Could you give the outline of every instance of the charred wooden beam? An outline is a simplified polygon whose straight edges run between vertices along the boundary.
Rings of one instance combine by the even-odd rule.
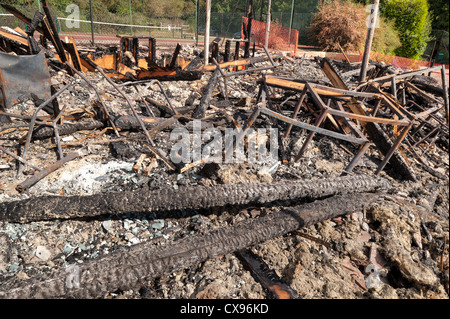
[[[203,62],[202,57],[198,56],[189,62],[189,64],[182,70],[187,71],[193,71],[199,69],[203,64]]]
[[[307,204],[288,208],[280,212],[253,219],[246,220],[232,226],[215,229],[206,234],[202,234],[186,237],[166,245],[155,245],[152,240],[129,247],[122,247],[97,259],[88,260],[81,264],[68,266],[72,268],[57,268],[38,276],[23,280],[12,279],[3,283],[0,287],[0,298],[20,299],[45,298],[100,298],[110,292],[120,289],[127,290],[131,288],[137,288],[148,280],[172,273],[179,270],[190,267],[207,260],[249,247],[313,224],[339,216],[362,210],[368,205],[378,199],[378,194],[359,193],[337,196]]]
[[[107,127],[109,123],[104,122],[95,120],[87,121],[72,123],[65,123],[57,126],[58,131],[61,136],[68,135],[72,134],[78,131],[87,130],[101,129]],[[125,130],[137,130],[141,128],[140,124],[136,118],[127,116],[120,116],[112,120],[113,122],[118,129]],[[41,126],[33,131],[33,139],[42,139],[49,138],[53,136],[53,128],[49,126]],[[140,117],[146,128],[153,128],[161,123],[166,119],[162,118],[144,118]],[[175,128],[176,125],[170,126]]]
[[[332,63],[330,59],[326,58],[321,61],[321,66],[322,70],[326,75],[329,79],[333,86],[339,89],[347,90],[349,89],[345,82],[342,79],[339,73],[336,69]]]
[[[7,32],[1,29],[0,30],[0,47],[4,47],[3,51],[7,52],[14,51],[18,53],[19,54],[23,52],[23,54],[29,54],[28,49],[28,42],[26,36],[21,36]]]
[[[225,62],[226,62],[230,61],[231,55],[231,41],[229,40],[227,40],[225,44],[224,63]]]
[[[17,201],[0,203],[0,220],[15,222],[26,222],[40,220],[64,219],[84,217],[93,217],[108,214],[119,214],[129,212],[149,212],[218,207],[229,205],[262,204],[279,200],[293,200],[301,198],[318,198],[338,194],[353,192],[366,192],[390,188],[389,183],[384,178],[362,175],[360,176],[347,176],[330,179],[316,179],[301,181],[284,181],[276,183],[250,183],[234,185],[220,185],[212,187],[197,186],[193,187],[187,186],[176,190],[172,188],[150,191],[146,190],[126,192],[117,192],[106,194],[98,194],[87,196],[45,196]]]
[[[134,58],[136,62],[136,64],[138,63],[139,55],[139,38],[135,37],[133,37],[132,42],[132,53]]]
[[[169,65],[169,68],[174,68],[177,60],[177,58],[181,49],[181,47],[180,43],[177,43],[177,45],[175,49],[173,54],[172,59]]]
[[[334,98],[344,100],[351,100],[351,97],[365,98],[370,99],[382,99],[382,94],[373,93],[359,92],[344,90],[317,84],[309,83],[315,90],[319,94],[330,98]],[[278,77],[270,76],[266,76],[266,85],[292,91],[301,92],[305,88],[305,84],[300,82],[296,82],[289,79],[285,79]],[[258,79],[258,83],[262,83],[262,81]]]
[[[137,80],[142,80],[155,79],[159,81],[195,81],[200,79],[203,74],[202,72],[196,71],[179,70],[175,70],[168,68],[150,68],[146,70],[139,71],[136,77]],[[132,78],[128,78],[125,80],[133,80]]]
[[[211,99],[213,93],[218,83],[220,71],[218,70],[217,70],[213,72],[207,85],[205,88],[203,95],[198,106],[194,111],[193,113],[193,117],[197,119],[200,119],[205,117],[206,110],[208,109]]]
[[[350,66],[351,64],[351,62],[343,49],[339,43],[337,43],[337,45],[339,49],[343,55],[346,61]]]
[[[78,152],[73,152],[62,158],[51,165],[42,170],[38,173],[28,178],[24,181],[17,185],[16,188],[19,192],[23,192],[24,191],[35,184],[48,175],[61,167],[66,163],[70,161],[79,156]]]
[[[211,63],[214,58],[217,61],[219,61],[219,43],[216,41],[215,40],[212,44],[212,46],[211,55],[209,59],[209,63]]]
[[[394,144],[389,137],[383,130],[378,123],[366,123],[365,129],[367,134],[383,155],[386,156],[392,148]],[[389,160],[389,164],[394,168],[397,173],[401,175],[404,179],[416,181],[415,173],[411,167],[409,167],[405,160],[397,149],[393,151]]]
[[[240,42],[241,41],[237,41],[235,44],[235,48],[234,59],[235,61],[239,59]]]
[[[152,105],[158,108],[163,114],[160,115],[163,116],[167,114],[169,116],[174,116],[175,114],[174,110],[168,106],[164,104],[159,102],[156,100],[149,97],[144,97],[145,100]]]
[[[449,102],[448,85],[447,81],[445,65],[442,65],[441,70],[442,87],[443,95],[445,110],[446,123],[449,124]]]
[[[71,57],[73,64],[76,70],[81,72],[82,70],[82,66],[77,46],[73,37],[71,36],[69,41],[70,42],[66,43],[66,49],[69,53]]]
[[[59,36],[56,26],[54,22],[47,3],[47,0],[42,0],[42,4],[44,12],[46,16],[46,18],[44,18],[44,23],[47,19],[49,25],[52,36],[55,42],[56,46],[55,48],[63,64],[67,61],[64,49],[63,44]],[[73,75],[72,70],[69,69],[69,74]]]
[[[34,33],[38,24],[42,22],[44,16],[45,15],[38,11],[36,11],[32,21],[27,27],[27,31],[26,31],[30,49],[30,54],[37,54],[40,50],[39,46],[34,38]]]
[[[149,61],[150,61],[154,64],[156,64],[156,39],[154,38],[149,38],[149,50],[148,57]]]
[[[263,62],[270,61],[271,57],[269,56],[260,56],[256,57],[241,59],[237,59],[233,61],[224,62],[219,64],[220,68],[225,69],[232,67],[245,66],[251,64]],[[199,69],[201,71],[213,71],[217,69],[217,65],[213,64],[211,65],[204,66]],[[282,55],[275,55],[272,57],[278,58]]]
[[[12,14],[17,18],[26,24],[31,24],[32,20],[26,16],[18,10],[12,6],[7,4],[1,3],[0,5],[8,12]],[[40,32],[40,33],[44,34],[44,30],[41,27],[37,26],[36,27],[36,31]]]
[[[41,33],[46,38],[51,41],[59,55],[64,55],[63,57],[60,57],[60,59],[65,59],[65,57],[64,50],[60,50],[61,46],[57,42],[51,30],[50,22],[47,21],[48,16],[47,13],[43,20],[41,24],[43,26],[36,25],[35,30]],[[32,20],[23,14],[18,10],[10,5],[4,4],[0,4],[3,8],[28,25],[32,24]],[[64,42],[60,41],[63,48],[66,49],[67,47]],[[24,44],[27,46],[29,44]],[[58,36],[56,33],[56,37]]]

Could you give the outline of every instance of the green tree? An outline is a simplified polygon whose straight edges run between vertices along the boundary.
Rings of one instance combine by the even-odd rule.
[[[410,58],[417,59],[424,53],[431,30],[431,21],[429,13],[429,5],[427,0],[387,0],[382,2],[381,9],[382,15],[388,19],[393,19],[395,22],[395,27],[399,33],[402,46],[395,50],[396,55]]]
[[[430,6],[430,10],[432,17],[432,26],[433,30],[449,30],[449,4],[448,0],[428,0]]]

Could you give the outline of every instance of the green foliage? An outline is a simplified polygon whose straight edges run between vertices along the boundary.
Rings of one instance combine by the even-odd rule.
[[[427,0],[385,0],[381,8],[383,16],[387,18],[395,21],[395,27],[398,31],[400,36],[401,46],[395,52],[396,55],[409,58],[417,59],[422,55],[425,50],[431,29],[431,21],[429,13],[429,6]]]
[[[47,3],[49,7],[60,12],[65,12],[66,7],[69,5],[74,3],[74,1],[72,0],[47,0]],[[36,2],[37,2],[37,0],[33,1]]]
[[[432,17],[432,26],[433,30],[449,30],[449,4],[448,0],[428,0],[428,1],[430,5],[430,10]]]
[[[400,38],[397,31],[396,32],[394,21],[388,20],[384,17],[380,17],[380,21],[379,26],[375,31],[372,46],[373,51],[391,55],[395,55],[395,50],[401,46]]]

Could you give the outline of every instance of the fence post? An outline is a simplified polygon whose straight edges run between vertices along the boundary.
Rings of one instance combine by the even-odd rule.
[[[372,8],[370,13],[371,17],[368,28],[364,52],[359,79],[359,82],[364,82],[366,77],[368,64],[371,50],[372,42],[376,25],[376,23],[378,12],[379,0],[373,0]]]
[[[264,0],[261,0],[260,13],[260,21],[263,21],[263,14]]]
[[[229,40],[227,40],[225,45],[225,49],[224,62],[228,62],[230,59],[231,43],[231,41]]]
[[[289,40],[288,42],[290,47],[291,41],[291,31],[293,23],[294,9],[295,4],[295,0],[292,0],[291,9],[291,13],[289,29],[289,33],[288,38],[289,36]]]
[[[210,27],[211,7],[211,0],[206,0],[206,16],[205,27],[204,46],[204,65],[208,65],[209,61],[209,43]]]
[[[266,23],[265,40],[265,47],[268,48],[269,40],[270,27],[271,17],[271,0],[268,0],[268,7],[266,17]]]
[[[129,4],[130,18],[131,36],[132,34],[133,36],[133,28],[132,13],[132,9],[131,0],[129,0]]]
[[[448,87],[446,79],[446,70],[445,65],[442,65],[441,71],[442,83],[443,94],[445,111],[446,123],[449,124],[449,104]]]
[[[247,18],[247,25],[245,35],[246,33],[246,38],[247,42],[245,42],[245,45],[244,58],[248,58],[250,55],[250,48],[252,36],[251,35],[252,24],[253,16],[253,0],[249,0],[246,16]]]
[[[93,13],[92,0],[90,0],[90,12],[91,28],[92,43],[93,47],[95,45],[94,40],[94,36],[93,19]]]
[[[195,17],[196,23],[195,32],[196,46],[198,46],[198,14],[199,2],[200,1],[196,0],[196,6]]]

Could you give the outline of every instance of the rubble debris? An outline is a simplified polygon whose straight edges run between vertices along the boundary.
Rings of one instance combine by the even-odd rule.
[[[414,71],[397,69],[387,64],[369,62],[365,82],[358,82],[362,64],[341,61],[304,55],[301,59],[263,48],[250,56],[250,40],[245,40],[244,58],[239,50],[243,41],[235,41],[234,55],[228,39],[222,52],[220,38],[210,42],[211,60],[205,67],[200,48],[177,44],[171,48],[151,37],[119,35],[119,46],[85,47],[57,34],[45,2],[44,13],[37,11],[32,20],[9,5],[2,6],[27,25],[26,30],[0,27],[0,202],[0,295],[7,297],[135,297],[184,298],[216,296],[243,298],[297,297],[302,298],[448,298],[448,109],[448,83],[443,66]],[[19,96],[4,75],[27,80],[40,74],[46,84],[43,90],[23,89]],[[191,144],[186,149],[191,156],[188,162],[178,162],[180,153],[173,154],[175,129],[186,133]],[[252,250],[265,270],[258,273],[247,270],[235,255],[244,248]],[[23,76],[18,66],[5,71],[2,60],[33,61],[38,71]],[[232,130],[234,143],[221,143],[217,150],[210,146],[216,137],[224,138]],[[275,154],[262,153],[250,161],[254,147],[267,151],[274,143],[277,147]],[[439,81],[427,76],[431,71],[441,72]],[[377,200],[367,210],[363,204]],[[132,289],[140,285],[147,294]],[[33,39],[36,32],[40,33],[40,42]],[[226,162],[229,153],[235,162]],[[273,283],[282,290],[273,291]],[[354,213],[351,218],[340,214]]]
[[[414,261],[412,257],[406,252],[411,251],[411,241],[410,234],[414,229],[419,227],[416,221],[414,224],[401,222],[391,223],[383,222],[381,232],[385,238],[383,245],[384,258],[394,261],[394,263],[402,275],[407,280],[422,286],[435,286],[438,281],[437,276],[428,268]],[[380,221],[383,219],[393,219],[392,212],[385,209],[374,208],[370,211],[371,217],[374,221]],[[408,229],[408,236],[405,236],[405,230]]]

